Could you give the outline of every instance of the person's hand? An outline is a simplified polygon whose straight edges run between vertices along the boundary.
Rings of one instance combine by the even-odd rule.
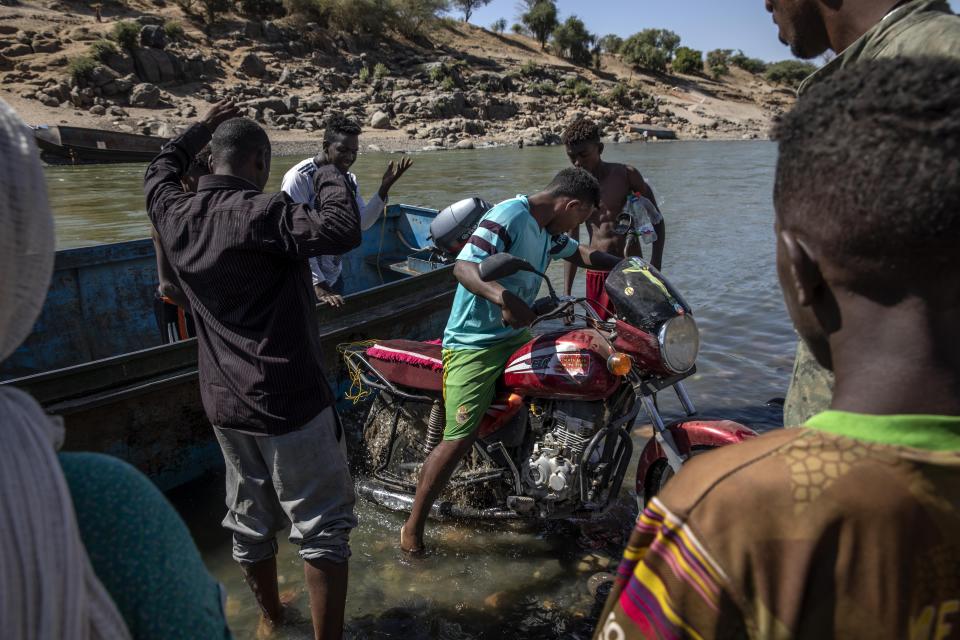
[[[529,326],[535,321],[537,316],[529,306],[524,301],[514,294],[508,291],[503,291],[502,296],[501,311],[503,323],[515,329],[521,329]]]
[[[379,193],[382,198],[385,198],[393,185],[413,164],[412,159],[405,157],[396,162],[390,161],[383,176]]]
[[[240,108],[231,100],[223,100],[213,105],[200,121],[203,124],[207,127],[211,134],[216,130],[219,125],[228,120],[240,116]]]
[[[323,304],[336,308],[341,308],[344,304],[344,299],[341,295],[332,293],[325,293],[318,296],[318,301]]]
[[[575,309],[571,306],[563,315],[562,319],[565,326],[570,326],[574,323],[575,319]]]

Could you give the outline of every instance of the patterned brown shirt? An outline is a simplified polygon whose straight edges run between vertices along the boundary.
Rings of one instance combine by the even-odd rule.
[[[827,412],[814,417],[805,428],[781,430],[692,459],[639,518],[619,570],[617,582],[597,627],[596,638],[607,640],[647,638],[764,638],[943,640],[960,639],[960,417],[924,416],[880,416]]]

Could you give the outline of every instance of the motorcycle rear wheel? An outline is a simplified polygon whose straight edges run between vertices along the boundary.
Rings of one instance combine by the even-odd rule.
[[[674,477],[675,473],[665,458],[659,460],[651,467],[644,485],[643,508],[654,497],[660,493],[666,486],[669,481]],[[718,448],[711,446],[697,445],[693,447],[689,457],[693,457]]]

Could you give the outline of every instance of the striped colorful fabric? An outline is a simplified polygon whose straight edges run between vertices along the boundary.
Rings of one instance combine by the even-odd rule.
[[[695,593],[707,608],[718,611],[722,584],[726,581],[720,568],[704,549],[690,529],[655,497],[638,519],[635,530],[618,570],[618,581],[622,587],[619,600],[619,607],[639,633],[640,638],[703,638],[703,634],[681,615],[671,595],[671,586],[680,583],[685,591]]]

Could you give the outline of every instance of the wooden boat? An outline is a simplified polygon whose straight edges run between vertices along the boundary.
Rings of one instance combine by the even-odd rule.
[[[58,252],[52,287],[33,334],[0,369],[0,379],[32,394],[49,413],[65,417],[67,450],[104,452],[125,459],[145,472],[164,490],[178,486],[223,463],[199,399],[196,339],[160,346],[160,333],[152,314],[153,293],[156,288],[155,262],[150,240]],[[363,245],[344,257],[345,306],[339,309],[320,306],[317,312],[325,368],[331,386],[342,395],[350,383],[338,357],[337,345],[379,337],[435,338],[441,335],[455,290],[451,264],[426,251],[429,224],[437,211],[393,204],[382,221],[365,234]]]
[[[163,145],[167,142],[167,138],[70,126],[43,126],[33,127],[36,143],[40,150],[41,159],[49,164],[83,164],[147,162],[157,155]]]

